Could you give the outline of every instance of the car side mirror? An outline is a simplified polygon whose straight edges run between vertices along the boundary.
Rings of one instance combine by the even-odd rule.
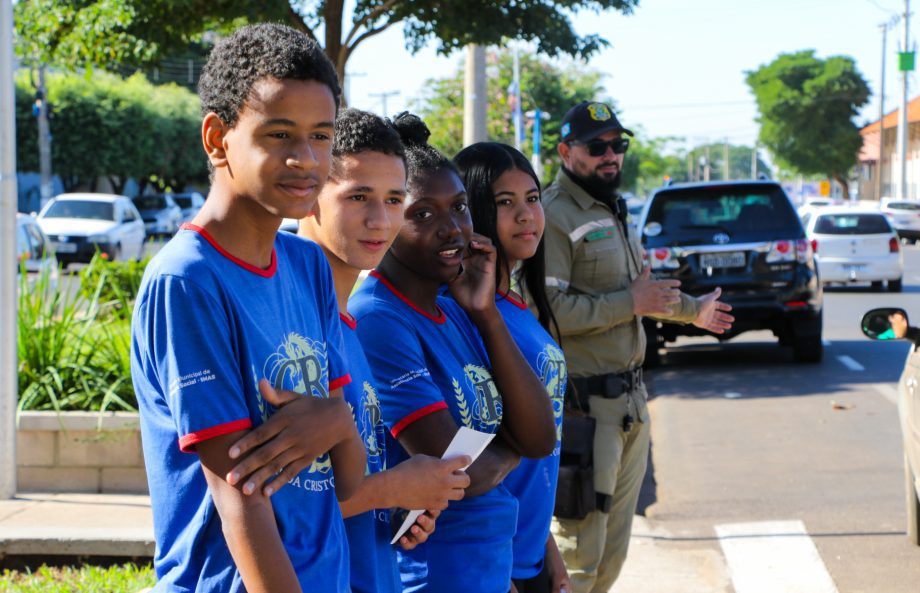
[[[909,319],[905,310],[898,308],[877,308],[867,312],[863,317],[860,325],[864,335],[874,340],[891,340],[905,338],[909,325]]]

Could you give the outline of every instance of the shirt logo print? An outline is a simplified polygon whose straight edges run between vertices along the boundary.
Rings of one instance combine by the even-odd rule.
[[[479,366],[470,364],[463,367],[467,382],[475,395],[472,413],[474,417],[479,420],[480,425],[487,427],[497,426],[502,420],[502,400],[489,371]]]
[[[276,390],[288,390],[315,397],[328,397],[328,367],[325,343],[304,337],[292,332],[286,335],[282,343],[265,363],[264,374]],[[312,472],[329,473],[332,469],[330,456],[326,453],[316,459],[308,470]]]
[[[556,425],[557,441],[561,440],[562,427],[560,420],[563,413],[565,388],[567,379],[567,367],[563,352],[554,345],[548,343],[537,359],[538,373],[551,399]]]

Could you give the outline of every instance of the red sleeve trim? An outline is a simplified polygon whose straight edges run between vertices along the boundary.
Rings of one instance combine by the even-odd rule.
[[[197,233],[203,237],[220,254],[227,259],[246,270],[261,277],[269,278],[273,277],[277,269],[277,259],[274,247],[271,254],[271,262],[268,269],[262,269],[240,259],[226,251],[204,228],[188,223],[184,223],[179,228],[183,230],[189,230]]]
[[[196,451],[196,444],[207,440],[235,432],[248,429],[252,427],[252,421],[249,419],[238,420],[214,426],[179,437],[179,447],[182,452],[193,453]]]
[[[334,380],[329,383],[329,391],[331,392],[342,387],[351,383],[352,381],[350,374],[347,374]]]
[[[437,411],[447,409],[448,407],[446,402],[440,401],[422,408],[410,414],[397,423],[391,430],[391,434],[395,438],[407,427],[420,419]]]

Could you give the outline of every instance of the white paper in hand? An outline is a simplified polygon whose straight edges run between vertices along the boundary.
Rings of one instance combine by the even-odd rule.
[[[472,465],[496,435],[481,432],[465,427],[461,427],[441,457],[446,460],[466,455],[471,458]],[[395,544],[425,511],[421,510],[411,510],[390,543]],[[467,470],[468,465],[460,469]]]

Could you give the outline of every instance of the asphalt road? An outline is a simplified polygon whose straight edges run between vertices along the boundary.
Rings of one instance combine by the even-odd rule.
[[[900,306],[915,315],[914,324],[920,323],[920,249],[905,248],[905,288],[902,294],[874,293],[865,288],[833,288],[826,291],[824,320],[825,356],[821,365],[802,365],[792,362],[790,351],[779,348],[769,332],[752,333],[718,346],[714,339],[684,339],[669,349],[664,365],[650,374],[653,423],[653,469],[643,506],[647,521],[640,520],[633,541],[641,556],[652,549],[680,564],[681,591],[771,592],[912,593],[920,592],[920,549],[907,541],[901,436],[893,392],[909,346],[902,342],[876,343],[863,337],[858,324],[864,311],[877,306]],[[639,587],[643,569],[634,563],[626,571]]]

